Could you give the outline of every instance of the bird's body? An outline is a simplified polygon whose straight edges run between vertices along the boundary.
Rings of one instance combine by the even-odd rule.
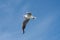
[[[22,26],[23,34],[25,31],[24,30],[26,26],[30,19],[35,19],[37,17],[33,17],[31,13],[30,12],[24,15],[24,20]]]

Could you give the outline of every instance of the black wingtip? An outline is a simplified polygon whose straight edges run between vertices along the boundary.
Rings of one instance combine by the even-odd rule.
[[[23,31],[23,35],[25,33],[24,29]]]
[[[23,35],[25,33],[23,30]]]

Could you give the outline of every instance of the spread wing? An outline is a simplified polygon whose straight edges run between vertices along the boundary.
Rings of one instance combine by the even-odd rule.
[[[23,22],[22,27],[23,33],[24,35],[24,29],[25,29],[27,24],[30,19],[25,19]]]

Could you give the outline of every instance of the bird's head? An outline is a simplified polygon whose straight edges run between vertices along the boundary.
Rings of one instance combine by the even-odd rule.
[[[26,12],[26,14],[30,16],[31,14],[32,16],[31,12]]]

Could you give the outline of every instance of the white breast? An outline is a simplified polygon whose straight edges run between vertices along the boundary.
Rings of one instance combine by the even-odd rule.
[[[30,19],[31,17],[32,16],[24,15],[24,18]]]

